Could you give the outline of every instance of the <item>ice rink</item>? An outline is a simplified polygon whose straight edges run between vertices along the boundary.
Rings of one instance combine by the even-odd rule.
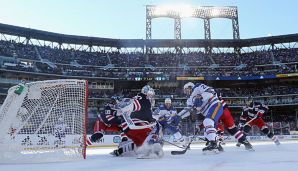
[[[0,171],[216,171],[267,171],[298,171],[298,141],[283,141],[281,145],[277,147],[273,142],[269,141],[267,142],[252,142],[256,151],[252,152],[246,151],[243,146],[240,148],[236,147],[234,143],[229,143],[224,146],[225,151],[219,154],[211,155],[203,155],[201,151],[203,144],[195,144],[191,145],[191,149],[184,154],[174,156],[170,154],[170,150],[181,150],[177,148],[169,145],[164,145],[165,155],[162,159],[137,159],[134,157],[114,157],[109,154],[114,148],[96,148],[88,149],[87,154],[87,159],[78,161],[55,163],[29,164],[10,164],[0,165]]]

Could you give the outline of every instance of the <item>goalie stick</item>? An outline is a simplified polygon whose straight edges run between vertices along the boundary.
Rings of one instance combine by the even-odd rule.
[[[188,149],[190,149],[190,145],[193,141],[195,139],[196,135],[197,134],[199,130],[197,129],[194,135],[191,139],[191,140],[188,144],[184,150],[180,151],[171,151],[171,154],[174,155],[180,155],[185,154]]]
[[[162,141],[174,146],[179,147],[177,148],[185,149],[185,147],[177,145],[164,139],[162,139]]]
[[[130,129],[143,129],[152,127],[156,125],[156,122],[151,123],[147,125],[141,126],[139,126],[135,125],[133,121],[129,115],[129,113],[127,112],[123,112],[122,115],[125,121]]]

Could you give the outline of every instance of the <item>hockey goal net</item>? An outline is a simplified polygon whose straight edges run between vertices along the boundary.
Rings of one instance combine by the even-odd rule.
[[[84,80],[66,80],[58,80],[42,81],[27,83],[21,86],[24,89],[20,92],[20,85],[12,87],[8,90],[8,94],[3,104],[0,109],[0,163],[14,163],[51,162],[78,159],[86,158],[86,127],[87,105],[88,82]]]

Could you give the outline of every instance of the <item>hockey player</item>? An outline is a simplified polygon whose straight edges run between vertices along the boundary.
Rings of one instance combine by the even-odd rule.
[[[261,131],[263,133],[269,138],[273,140],[276,145],[280,145],[280,143],[277,136],[276,136],[269,130],[264,121],[262,118],[262,116],[268,112],[269,108],[265,105],[258,102],[253,101],[253,100],[252,96],[251,96],[247,98],[245,102],[246,104],[243,108],[243,109],[242,113],[240,117],[240,121],[239,126],[240,124],[240,129],[243,130],[244,133],[247,134],[250,132],[252,126],[254,125],[258,127]],[[240,146],[239,142],[236,146]]]
[[[192,109],[198,110],[196,111],[206,117],[204,118],[203,123],[205,130],[204,135],[205,133],[205,137],[209,142],[205,148],[203,148],[203,152],[205,153],[209,152],[213,152],[217,153],[219,151],[219,147],[217,143],[216,136],[216,127],[219,119],[223,112],[223,107],[216,94],[213,88],[210,87],[204,84],[198,83],[195,86],[193,83],[189,82],[189,83],[185,84],[183,88],[184,88],[184,93],[189,96],[188,97],[187,102],[187,107],[182,110],[179,114],[182,118],[186,117],[190,115],[190,110],[194,110]]]
[[[224,132],[224,128],[226,128],[228,133],[234,136],[238,141],[238,143],[243,144],[244,144],[246,150],[253,150],[252,146],[248,141],[246,138],[246,136],[242,133],[235,124],[232,116],[227,104],[226,104],[221,95],[220,94],[219,99],[223,106],[223,113],[219,119],[219,123],[217,127],[220,142],[222,138],[220,137],[222,136]]]
[[[147,85],[142,88],[141,93],[137,94],[133,99],[124,99],[118,104],[119,112],[123,117],[125,121],[121,125],[123,130],[126,134],[128,138],[132,140],[133,143],[128,143],[123,145],[118,148],[120,149],[113,151],[117,155],[122,155],[126,152],[132,150],[136,152],[138,158],[159,158],[163,156],[163,152],[160,139],[160,135],[161,129],[160,131],[160,126],[152,116],[152,104],[154,104],[154,96],[155,94],[153,89],[148,85]]]
[[[154,116],[153,117],[157,120],[158,120],[161,125],[163,130],[168,130],[174,136],[174,140],[180,143],[181,143],[182,146],[185,146],[186,140],[185,142],[185,138],[181,135],[180,131],[179,126],[181,119],[181,117],[177,115],[177,111],[172,105],[172,103],[170,98],[166,98],[164,104],[160,105],[154,112]]]
[[[109,102],[105,105],[104,110],[104,112],[100,113],[94,125],[94,132],[89,139],[90,141],[87,140],[87,144],[90,145],[93,143],[98,142],[100,141],[106,131],[115,132],[122,132],[121,135],[121,138],[122,142],[127,140],[127,138],[126,136],[122,131],[121,124],[123,119],[121,116],[117,116],[117,110],[115,110],[115,105],[119,102],[120,98],[121,97],[113,96],[112,96]]]

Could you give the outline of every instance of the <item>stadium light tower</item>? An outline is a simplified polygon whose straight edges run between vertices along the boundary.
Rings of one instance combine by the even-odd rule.
[[[162,17],[172,18],[175,20],[175,24],[174,29],[176,39],[181,39],[181,19],[186,18],[200,18],[204,20],[204,27],[205,39],[211,39],[210,24],[210,19],[215,18],[224,18],[232,20],[233,32],[233,39],[240,39],[239,31],[238,14],[237,7],[233,6],[216,7],[214,6],[198,6],[180,5],[160,6],[150,5],[146,5],[146,39],[152,39],[152,19]]]

